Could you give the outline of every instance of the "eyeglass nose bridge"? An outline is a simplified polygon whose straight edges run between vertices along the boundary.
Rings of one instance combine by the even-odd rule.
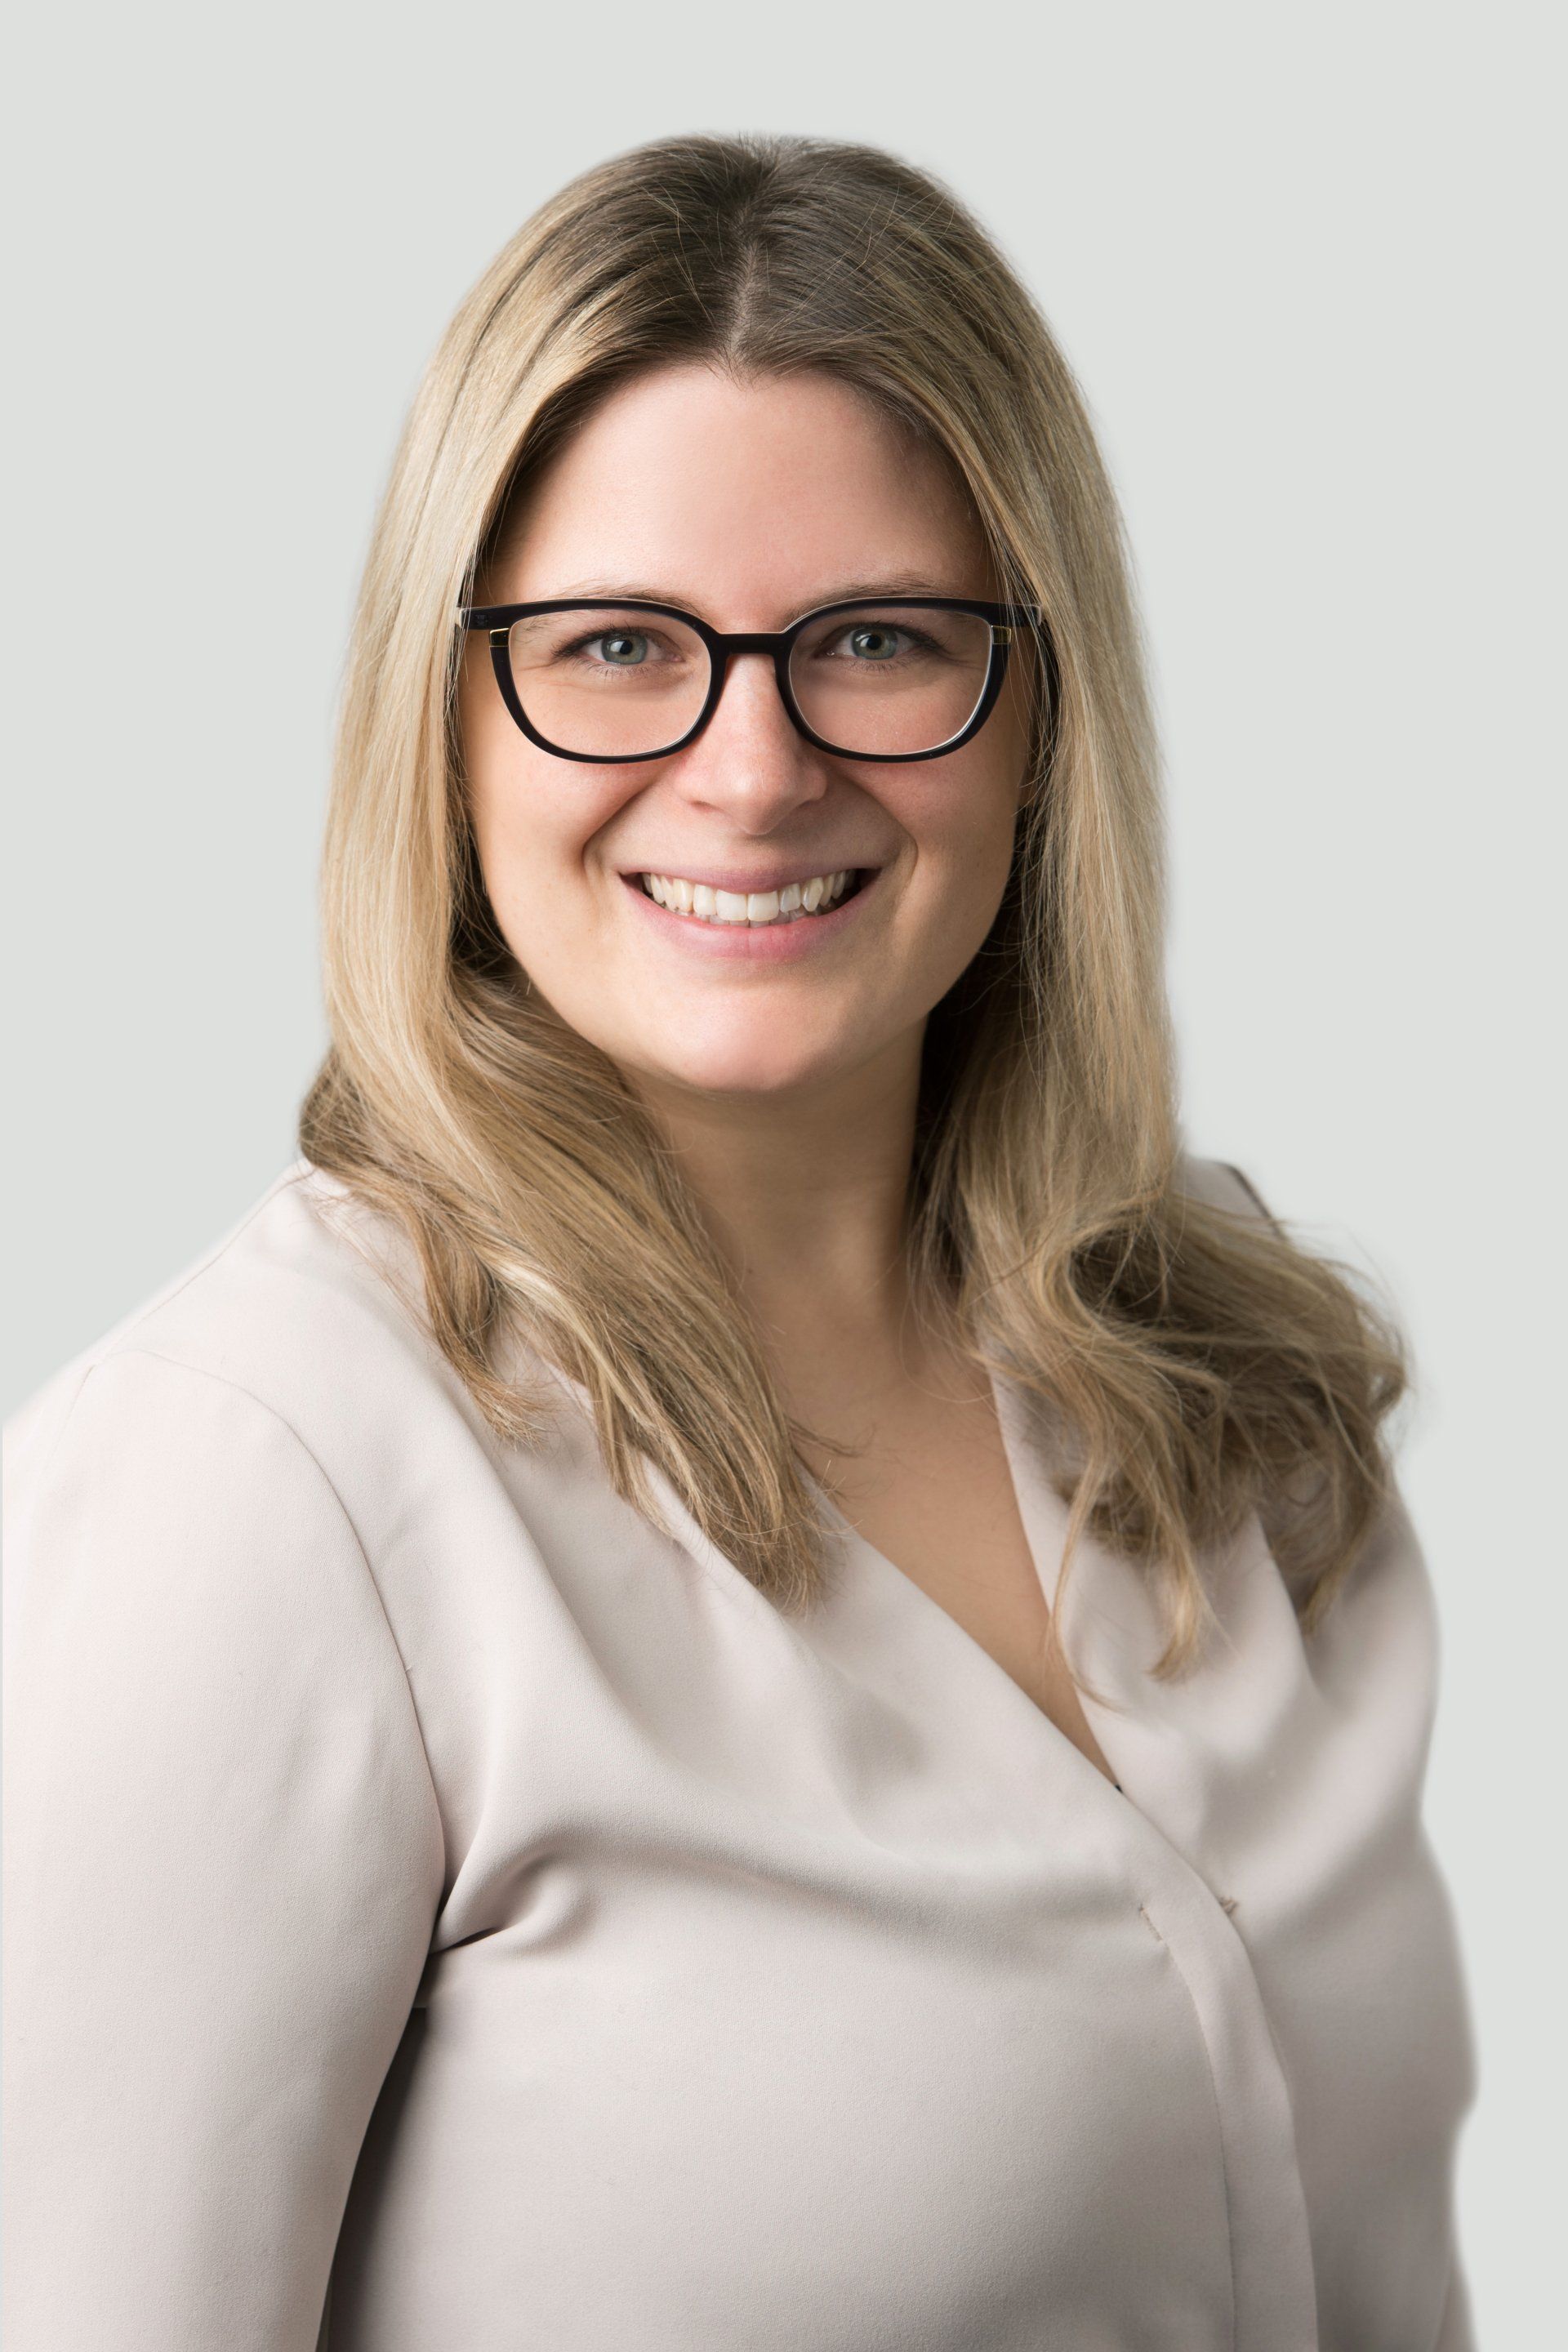
[[[796,630],[771,633],[727,633],[712,630],[708,633],[711,674],[708,699],[687,743],[703,733],[715,716],[729,680],[731,656],[754,654],[770,658],[780,703],[794,732],[812,748],[819,748],[795,703],[789,676],[789,665]]]
[[[746,633],[733,634],[715,633],[715,648],[725,655],[752,652],[771,654],[776,661],[787,648],[794,632],[778,633]]]

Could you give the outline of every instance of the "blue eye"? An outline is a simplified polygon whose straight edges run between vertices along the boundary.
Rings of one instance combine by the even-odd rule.
[[[900,633],[893,628],[873,625],[864,625],[849,630],[849,640],[854,653],[859,657],[875,661],[895,658],[898,651],[897,639]]]
[[[634,667],[647,658],[647,638],[640,633],[628,631],[616,631],[591,641],[603,649],[608,666]]]

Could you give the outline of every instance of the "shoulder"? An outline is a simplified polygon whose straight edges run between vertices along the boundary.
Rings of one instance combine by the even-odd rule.
[[[1353,1566],[1308,1643],[1316,1687],[1350,1704],[1368,1675],[1375,1676],[1389,1706],[1394,1685],[1402,1686],[1416,1744],[1424,1743],[1430,1730],[1439,1658],[1439,1630],[1435,1595],[1425,1547],[1391,1459],[1383,1495]],[[1222,1160],[1184,1154],[1178,1166],[1178,1192],[1282,1231],[1281,1219],[1243,1168]]]
[[[1184,1195],[1196,1198],[1209,1205],[1274,1223],[1275,1216],[1250,1179],[1240,1167],[1225,1160],[1184,1151],[1179,1156],[1176,1171],[1176,1189]]]
[[[279,1173],[241,1217],[153,1295],[47,1379],[6,1420],[4,1435],[8,1509],[21,1507],[51,1465],[86,1485],[114,1471],[118,1457],[149,1449],[237,1499],[250,1497],[282,1453],[309,1456],[343,1501],[387,1486],[391,1473],[446,1421],[469,1447],[481,1441],[482,1419],[423,1321],[409,1244],[336,1180],[300,1159]]]

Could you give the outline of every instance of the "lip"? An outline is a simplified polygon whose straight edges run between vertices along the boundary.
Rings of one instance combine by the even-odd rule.
[[[764,964],[796,961],[819,951],[846,932],[866,901],[873,897],[883,867],[849,870],[865,875],[858,891],[825,915],[804,915],[795,921],[753,927],[744,924],[719,924],[673,911],[660,905],[642,889],[639,875],[644,869],[624,873],[621,878],[636,906],[653,926],[653,935],[693,953]],[[751,889],[762,887],[753,879]]]

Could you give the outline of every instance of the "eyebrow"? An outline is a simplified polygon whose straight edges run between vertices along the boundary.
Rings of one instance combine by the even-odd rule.
[[[862,599],[868,601],[908,594],[965,598],[971,592],[954,583],[935,581],[928,574],[913,572],[886,573],[876,579],[827,584],[799,610],[804,613],[826,604]],[[557,598],[585,597],[626,598],[678,605],[689,611],[698,609],[689,599],[666,587],[622,580],[585,579],[567,583],[552,592]]]

